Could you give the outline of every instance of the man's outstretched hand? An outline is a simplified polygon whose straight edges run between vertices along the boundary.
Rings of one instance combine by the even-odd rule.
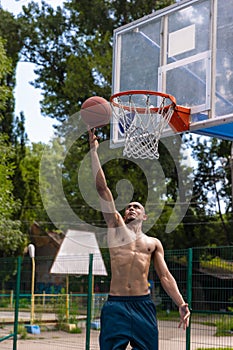
[[[188,304],[186,303],[183,304],[179,306],[180,320],[178,328],[179,327],[180,328],[183,324],[183,329],[186,330],[186,329],[189,325],[190,312],[188,306]]]

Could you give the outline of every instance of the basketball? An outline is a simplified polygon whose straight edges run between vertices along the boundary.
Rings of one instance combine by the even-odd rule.
[[[112,113],[111,107],[109,102],[105,99],[101,97],[97,96],[94,96],[89,98],[82,104],[80,113],[83,120],[85,124],[89,126],[91,128],[97,127],[101,127],[108,124]]]

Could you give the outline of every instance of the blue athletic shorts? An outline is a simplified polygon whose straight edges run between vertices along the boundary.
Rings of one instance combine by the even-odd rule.
[[[134,350],[158,350],[158,331],[155,306],[149,295],[141,296],[109,296],[102,309],[101,316],[100,348],[100,350],[121,350],[125,349],[130,342],[130,344]]]

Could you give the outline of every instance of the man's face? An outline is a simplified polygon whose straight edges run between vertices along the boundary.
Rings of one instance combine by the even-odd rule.
[[[125,212],[124,219],[126,224],[133,221],[133,220],[142,221],[146,220],[147,218],[144,208],[139,202],[131,202],[127,207],[125,210]]]

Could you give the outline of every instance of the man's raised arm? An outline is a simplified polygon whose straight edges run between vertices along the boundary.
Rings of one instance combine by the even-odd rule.
[[[101,166],[98,154],[98,150],[99,144],[97,136],[95,134],[95,129],[89,131],[89,139],[91,155],[92,169],[97,191],[99,195],[101,208],[102,212],[104,216],[105,220],[109,227],[115,227],[117,224],[119,218],[119,214],[116,210],[114,200],[111,192],[107,185],[105,175]]]

